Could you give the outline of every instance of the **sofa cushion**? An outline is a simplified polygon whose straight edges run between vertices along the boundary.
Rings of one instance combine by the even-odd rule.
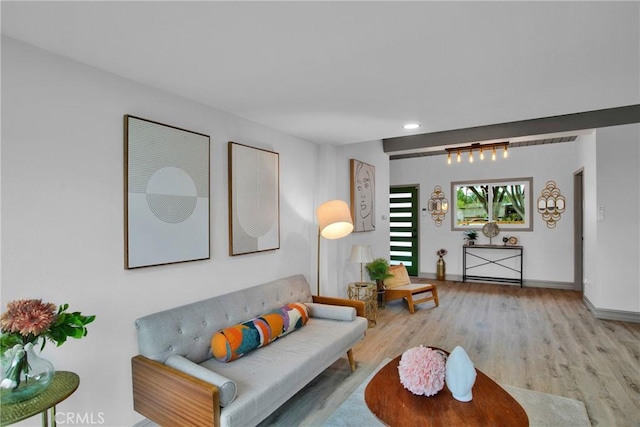
[[[351,307],[340,306],[315,303],[304,303],[309,309],[309,316],[315,318],[321,318],[333,320],[348,321],[353,321],[357,316],[355,308]]]
[[[227,362],[234,360],[253,350],[267,345],[278,338],[304,325],[307,321],[309,316],[307,307],[301,303],[292,303],[243,323],[231,326],[214,333],[211,339],[211,350],[213,355],[218,361]]]
[[[331,320],[311,317],[305,326],[269,345],[252,352],[231,363],[221,363],[213,358],[200,364],[236,381],[238,389],[238,395],[234,402],[220,411],[220,426],[252,426],[256,425],[284,403],[340,357],[344,358],[343,365],[347,370],[346,352],[362,339],[367,329],[367,319],[359,316],[352,322]]]
[[[235,382],[211,370],[194,363],[180,355],[172,355],[167,360],[165,364],[189,375],[210,383],[218,387],[219,391],[219,403],[221,407],[224,407],[231,403],[236,397],[237,393],[237,386]]]
[[[410,278],[407,271],[403,263],[397,265],[393,265],[389,267],[389,271],[393,276],[389,278],[384,280],[385,288],[393,288],[410,284]]]

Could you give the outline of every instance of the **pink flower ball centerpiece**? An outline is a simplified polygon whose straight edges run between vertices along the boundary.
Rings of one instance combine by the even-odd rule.
[[[443,389],[445,382],[445,356],[441,352],[422,346],[412,348],[404,352],[401,357],[398,369],[401,382],[405,388],[417,395],[433,396]]]

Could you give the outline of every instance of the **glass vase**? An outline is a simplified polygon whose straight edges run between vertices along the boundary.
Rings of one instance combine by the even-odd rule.
[[[13,403],[23,401],[31,398],[37,395],[46,389],[53,379],[55,371],[52,363],[38,355],[35,351],[32,343],[28,343],[24,345],[17,345],[6,351],[2,357],[1,364],[0,399],[3,403]]]

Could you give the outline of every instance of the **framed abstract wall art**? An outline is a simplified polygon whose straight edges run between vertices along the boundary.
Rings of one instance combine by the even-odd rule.
[[[229,186],[229,254],[233,256],[272,250],[280,249],[279,176],[279,154],[271,151],[251,147],[233,142],[228,142]]]
[[[354,232],[358,232],[371,231],[375,230],[375,167],[366,163],[351,158],[350,163],[350,178],[351,182],[350,193],[350,201],[352,218],[354,223]]]
[[[124,203],[125,235],[125,268],[129,269],[205,259],[210,259],[210,224],[209,189],[210,175],[209,166],[210,140],[209,136],[125,114],[124,119]]]

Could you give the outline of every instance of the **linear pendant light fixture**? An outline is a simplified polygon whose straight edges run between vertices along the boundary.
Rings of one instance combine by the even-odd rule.
[[[451,156],[453,152],[456,156],[456,160],[459,164],[461,161],[461,153],[469,152],[469,163],[474,163],[474,152],[477,152],[481,161],[485,159],[485,151],[491,152],[491,160],[495,162],[496,156],[496,149],[503,149],[503,158],[508,158],[508,150],[509,142],[505,140],[505,142],[489,143],[484,144],[474,143],[468,146],[460,147],[445,148],[447,155],[447,164],[452,164]]]

